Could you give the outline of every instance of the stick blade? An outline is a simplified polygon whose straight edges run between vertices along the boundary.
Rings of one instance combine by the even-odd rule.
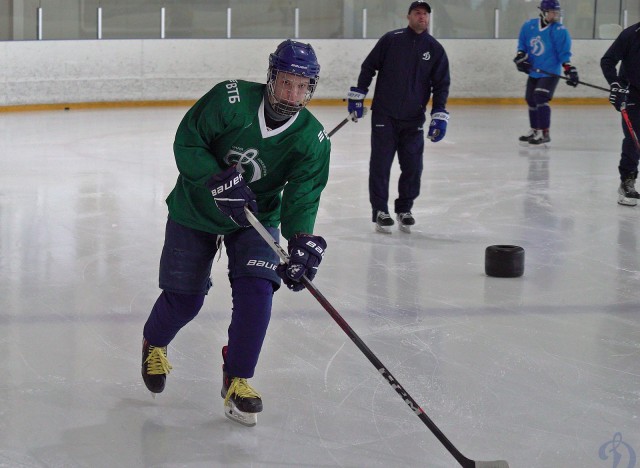
[[[503,460],[498,460],[494,461],[475,461],[475,468],[509,468],[507,461]]]

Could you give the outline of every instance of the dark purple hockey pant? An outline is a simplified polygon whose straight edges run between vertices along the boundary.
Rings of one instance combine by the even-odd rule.
[[[225,236],[224,243],[228,260],[228,271],[232,292],[232,315],[228,333],[228,352],[224,369],[232,376],[249,378],[253,376],[270,318],[273,292],[280,287],[280,279],[275,271],[278,264],[278,257],[253,228],[245,228]],[[160,287],[163,291],[158,298],[144,327],[144,336],[153,346],[167,346],[181,329],[197,315],[212,284],[210,276],[213,261],[218,249],[218,236],[186,227],[169,219],[166,226],[165,240],[160,263]],[[268,227],[269,232],[276,240],[280,237],[277,229]],[[211,350],[216,359],[221,359],[220,354]]]
[[[551,124],[551,110],[549,103],[552,99],[556,88],[559,81],[559,77],[547,77],[535,78],[529,77],[527,81],[525,97],[529,108],[529,118],[531,128],[538,129],[549,129]]]

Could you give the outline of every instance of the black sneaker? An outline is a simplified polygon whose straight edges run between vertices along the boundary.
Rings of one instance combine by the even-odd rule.
[[[257,414],[263,410],[261,395],[249,385],[246,378],[232,377],[226,371],[223,363],[223,382],[221,390],[221,395],[224,399],[224,404],[225,416],[230,419],[246,426],[255,426],[257,422]],[[224,346],[222,352],[224,361],[226,356],[227,346]]]
[[[166,381],[166,375],[171,372],[172,367],[167,358],[167,347],[156,347],[149,344],[147,340],[143,338],[142,351],[142,364],[141,369],[143,380],[148,390],[153,393],[160,393],[164,390]]]
[[[376,231],[384,233],[391,233],[391,228],[394,224],[392,217],[386,212],[381,211],[377,211],[376,218]]]
[[[519,137],[519,142],[523,144],[525,144],[529,143],[530,138],[534,135],[535,131],[532,127],[526,134]]]
[[[400,230],[409,233],[411,232],[411,226],[415,225],[415,220],[413,217],[411,212],[405,212],[401,213],[397,213],[397,219],[399,224]]]
[[[619,198],[618,199],[618,204],[629,206],[636,206],[640,198],[640,194],[635,190],[635,177],[628,177],[623,181],[622,181],[618,189]]]
[[[548,130],[535,130],[534,134],[530,137],[529,141],[529,145],[537,146],[539,145],[543,145],[550,142],[550,136]]]

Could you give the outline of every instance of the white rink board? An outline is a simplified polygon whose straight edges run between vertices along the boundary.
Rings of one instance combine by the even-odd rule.
[[[197,99],[216,83],[226,79],[265,80],[268,56],[281,40],[263,39],[154,40],[17,41],[0,43],[0,106],[77,102],[135,101]],[[450,59],[452,80],[450,97],[455,98],[498,98],[519,97],[523,95],[525,77],[516,70],[512,62],[517,43],[515,39],[483,40],[451,39],[442,41]],[[316,98],[341,99],[356,82],[361,63],[375,44],[376,39],[356,40],[314,39],[309,41],[316,50],[321,66],[321,78]],[[574,59],[582,81],[606,87],[598,62],[612,40],[576,40],[573,45]],[[559,85],[556,97],[607,97],[602,91],[582,86],[575,89]]]

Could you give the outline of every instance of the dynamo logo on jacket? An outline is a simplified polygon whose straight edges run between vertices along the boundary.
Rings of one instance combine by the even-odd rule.
[[[541,37],[540,36],[536,36],[532,38],[531,37],[530,43],[531,51],[531,55],[538,56],[540,56],[544,54],[545,50],[544,42],[543,42]]]
[[[249,148],[245,150],[234,146],[227,153],[224,158],[224,162],[230,166],[236,164],[238,165],[238,171],[243,174],[244,179],[249,183],[259,180],[266,175],[266,168],[263,162],[258,158],[259,152],[257,149]]]

